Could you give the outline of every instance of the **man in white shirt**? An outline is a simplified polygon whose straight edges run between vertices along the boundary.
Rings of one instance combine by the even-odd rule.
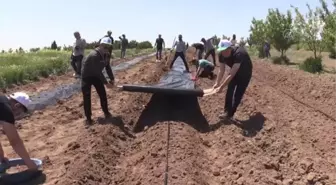
[[[178,41],[174,43],[172,50],[173,49],[176,47],[175,55],[173,60],[172,61],[170,65],[170,67],[171,69],[174,63],[177,58],[177,57],[181,57],[185,66],[187,72],[189,72],[189,68],[187,63],[186,60],[185,56],[186,50],[187,49],[186,46],[185,42],[182,39],[182,35],[179,35],[178,37]]]
[[[216,55],[215,48],[212,43],[212,40],[216,37],[214,36],[210,38],[206,40],[207,39],[203,38],[201,40],[202,43],[203,41],[205,48],[206,55],[205,53],[204,59],[207,59],[209,56],[210,55],[212,56],[214,65],[216,66]]]
[[[76,39],[73,45],[73,51],[71,57],[71,65],[73,68],[75,72],[74,75],[75,77],[79,77],[81,74],[81,63],[84,56],[85,46],[86,48],[86,43],[85,39],[82,39],[79,32],[75,32],[74,35],[74,36]]]

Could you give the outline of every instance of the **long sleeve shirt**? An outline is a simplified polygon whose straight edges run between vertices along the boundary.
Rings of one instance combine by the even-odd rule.
[[[105,84],[107,84],[107,81],[102,71],[105,68],[109,78],[111,79],[109,80],[114,80],[114,76],[112,71],[110,63],[104,56],[105,55],[101,53],[96,49],[94,49],[83,59],[82,64],[82,78],[92,77],[96,77],[100,78],[103,82]]]

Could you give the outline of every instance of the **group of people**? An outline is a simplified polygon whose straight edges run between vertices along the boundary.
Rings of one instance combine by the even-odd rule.
[[[210,42],[211,39],[200,39],[205,47],[202,48],[199,43],[192,45],[201,52],[206,51],[206,57],[211,55],[213,58],[213,63],[201,57],[202,55],[198,54],[198,59],[194,58],[193,62],[197,67],[197,76],[201,76],[204,71],[210,72],[209,74],[211,79],[214,79],[214,69],[216,65],[215,59],[217,52],[219,63],[219,70],[216,81],[212,88],[207,90],[208,95],[221,92],[227,86],[226,98],[225,99],[224,111],[219,117],[222,119],[231,119],[234,115],[241,101],[252,75],[252,62],[247,52],[243,46],[237,46],[231,41],[223,39],[219,43],[217,49]],[[112,53],[113,39],[110,31],[106,36],[99,40],[99,44],[88,55],[84,57],[85,40],[81,38],[79,33],[75,32],[76,41],[74,45],[74,50],[72,54],[72,61],[71,65],[77,62],[81,62],[80,67],[76,66],[75,70],[77,75],[80,75],[82,92],[84,105],[84,111],[86,119],[85,122],[88,126],[92,124],[91,111],[91,87],[94,86],[99,96],[101,107],[106,118],[110,118],[112,115],[109,111],[105,86],[111,89],[114,85],[114,76],[110,64],[110,58]],[[36,165],[31,159],[18,133],[14,124],[16,119],[28,111],[29,105],[31,101],[28,94],[22,92],[19,92],[8,95],[0,95],[0,122],[4,132],[8,138],[12,147],[18,155],[22,158],[29,169],[37,169]],[[189,68],[185,58],[187,46],[183,40],[182,35],[178,35],[178,41],[174,43],[175,51],[175,56],[170,65],[171,68],[174,62],[177,57],[181,57],[186,67],[186,71],[189,72]],[[161,53],[164,46],[164,41],[159,34],[159,38],[156,40],[157,54],[157,58],[161,60]],[[0,162],[4,163],[8,161],[0,143]],[[223,80],[226,65],[231,68],[229,73],[225,79]],[[109,79],[108,81],[102,72],[105,67]]]
[[[79,32],[74,32],[75,41],[73,45],[73,50],[71,56],[71,65],[74,71],[75,71],[74,76],[78,79],[81,75],[82,59],[83,61],[86,45],[86,41],[81,36]],[[121,45],[121,50],[120,57],[121,59],[125,58],[126,54],[126,50],[129,44],[125,34],[121,34],[123,35],[119,37]],[[112,54],[114,39],[112,36],[112,31],[107,31],[107,34],[102,38],[108,38],[112,41],[112,45],[108,48],[108,53],[106,53],[106,57],[111,58]],[[100,39],[97,46],[98,46],[101,40],[102,39]]]
[[[216,48],[213,44],[213,40],[216,36],[206,39],[202,38],[200,42],[192,44],[195,49],[194,57],[191,63],[196,66],[196,74],[193,80],[196,80],[200,77],[215,79],[216,76],[214,72],[215,67],[219,66],[219,70],[216,81],[212,88],[205,91],[208,95],[218,93],[223,91],[224,87],[228,86],[226,94],[224,112],[219,117],[222,119],[231,119],[234,115],[241,101],[251,79],[253,65],[250,57],[244,46],[237,45],[236,36],[237,35],[233,34],[232,40],[224,39],[221,40]],[[186,69],[186,72],[190,72],[185,56],[186,54],[187,47],[181,36],[180,34],[177,41],[173,45],[173,50],[175,47],[175,55],[170,64],[171,69],[177,57],[181,57]],[[158,55],[157,59],[161,59],[162,47],[157,47],[157,51]],[[226,78],[223,80],[226,66],[230,67],[230,71]],[[161,40],[161,35],[160,35],[156,42],[160,46]],[[218,56],[219,64],[217,66],[216,58],[216,52]],[[212,57],[212,62],[206,59],[210,56]]]

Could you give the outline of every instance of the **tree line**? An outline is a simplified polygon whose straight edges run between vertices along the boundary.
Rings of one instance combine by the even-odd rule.
[[[153,46],[150,41],[145,41],[139,42],[135,40],[131,40],[128,45],[128,48],[131,49],[142,49],[153,48]],[[30,48],[29,52],[36,52],[42,49],[60,50],[71,51],[72,51],[72,47],[71,45],[65,46],[67,45],[59,46],[57,45],[56,41],[53,41],[50,46],[51,47],[35,48]],[[11,47],[7,52],[10,53],[25,53],[24,49],[21,47],[18,49],[13,50]],[[88,43],[87,42],[86,49],[91,49],[96,48],[94,47],[98,45],[98,42],[96,41],[92,42]],[[114,49],[120,49],[121,47],[121,43],[119,40],[115,40],[113,46]],[[6,53],[6,51],[2,50],[1,53]]]

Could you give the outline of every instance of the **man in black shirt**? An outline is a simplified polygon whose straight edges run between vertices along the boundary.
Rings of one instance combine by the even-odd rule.
[[[198,57],[197,59],[199,60],[203,58],[204,48],[205,50],[204,45],[205,44],[198,42],[200,43],[196,43],[192,44],[192,48],[193,47],[196,49],[194,55],[194,59],[196,59],[196,54],[198,51]]]
[[[162,51],[164,47],[165,49],[165,43],[163,38],[161,38],[161,34],[159,34],[157,39],[156,40],[154,48],[155,46],[156,48],[156,58],[157,60],[161,60],[162,58]]]
[[[106,91],[104,85],[105,84],[108,88],[112,88],[114,84],[114,76],[111,68],[109,59],[105,57],[105,53],[110,51],[108,50],[112,44],[112,40],[107,37],[101,39],[99,47],[98,47],[92,51],[85,57],[83,61],[81,81],[81,85],[83,97],[85,115],[87,119],[86,122],[88,124],[92,124],[91,114],[91,86],[94,86],[99,96],[102,109],[106,117],[112,117],[108,109],[108,105]],[[109,83],[106,79],[102,71],[105,68],[110,79]]]
[[[218,93],[222,91],[227,84],[228,86],[225,102],[224,114],[220,115],[220,119],[231,119],[234,115],[240,103],[247,88],[249,83],[252,76],[252,71],[253,65],[248,53],[247,52],[244,47],[238,46],[232,46],[232,43],[228,40],[223,40],[219,43],[217,51],[219,54],[220,70],[215,84],[211,90],[207,92],[214,93]],[[226,79],[221,83],[224,75],[225,69],[225,64],[231,68],[230,72]]]
[[[17,92],[8,96],[0,95],[0,123],[6,136],[7,136],[12,147],[15,151],[24,161],[26,165],[29,169],[37,169],[36,165],[31,159],[24,145],[22,140],[19,135],[14,124],[15,124],[15,119],[22,115],[22,114],[28,110],[27,108],[30,102],[29,96],[25,93],[21,92]],[[1,144],[0,145],[0,162],[3,163],[7,161],[7,159],[4,154]]]

